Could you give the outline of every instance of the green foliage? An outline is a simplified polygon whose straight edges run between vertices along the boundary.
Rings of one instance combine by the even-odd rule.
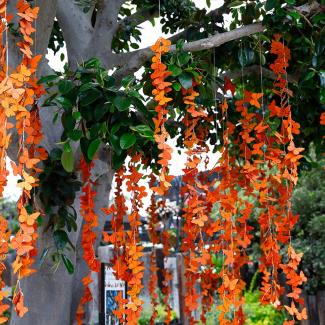
[[[285,319],[286,319],[285,312],[276,310],[276,308],[269,304],[267,305],[263,305],[259,302],[259,298],[260,294],[258,290],[254,291],[249,291],[245,293],[245,300],[244,311],[247,316],[246,325],[267,325],[282,324]]]
[[[16,202],[8,198],[0,198],[0,215],[7,219],[9,224],[9,228],[12,234],[15,234],[19,229],[19,223],[17,215],[17,211]]]
[[[284,311],[279,311],[271,305],[260,305],[259,298],[260,294],[258,290],[253,291],[249,290],[244,293],[245,301],[244,308],[244,312],[246,316],[246,325],[269,325],[282,324],[286,317]],[[216,306],[213,306],[211,310],[206,314],[206,325],[219,325],[218,317],[219,311],[217,311]],[[200,321],[199,325],[200,324],[204,325]]]
[[[298,183],[293,195],[292,202],[293,212],[301,216],[293,236],[293,245],[300,251],[304,252],[301,264],[302,269],[309,280],[305,285],[307,292],[314,295],[317,291],[325,289],[325,231],[325,170],[321,167],[304,172]]]
[[[81,183],[79,182],[75,173],[71,171],[69,172],[64,169],[61,163],[64,152],[60,148],[55,148],[50,153],[48,158],[44,164],[44,171],[39,175],[40,186],[36,188],[36,195],[38,195],[44,207],[48,222],[45,226],[45,231],[51,230],[53,233],[54,247],[49,247],[45,248],[41,255],[39,265],[41,265],[49,254],[50,251],[53,252],[52,258],[55,263],[63,262],[70,274],[73,268],[64,252],[66,250],[75,249],[69,238],[67,232],[77,231],[77,214],[72,205],[75,199],[77,193],[81,187]]]
[[[157,317],[155,323],[156,324],[163,324],[167,314],[165,308],[166,307],[162,304],[159,304],[156,308],[157,313]],[[139,320],[139,325],[146,325],[150,323],[150,320],[152,312],[150,310],[146,309],[144,309],[142,313],[141,317]],[[170,324],[173,324],[173,321],[177,319],[176,314],[177,313],[173,310],[171,313],[171,319],[172,323]]]
[[[153,111],[147,110],[144,105],[144,99],[139,93],[142,84],[137,84],[135,78],[126,77],[122,81],[120,86],[115,86],[115,81],[102,66],[98,59],[90,59],[81,66],[74,72],[67,71],[64,75],[56,78],[51,76],[45,77],[39,81],[45,83],[50,87],[56,84],[58,92],[51,95],[45,104],[58,106],[58,110],[54,115],[55,121],[60,115],[64,131],[61,139],[63,146],[61,161],[63,166],[67,172],[71,172],[74,168],[73,154],[71,148],[73,142],[80,143],[80,147],[85,159],[89,162],[95,157],[100,145],[108,145],[112,148],[113,154],[112,161],[115,168],[119,167],[124,161],[129,150],[141,152],[155,152],[153,140],[153,125],[152,121]]]

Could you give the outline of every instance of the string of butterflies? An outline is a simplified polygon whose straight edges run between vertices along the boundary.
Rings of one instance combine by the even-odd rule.
[[[274,99],[267,106],[267,115],[261,114],[263,94],[245,91],[242,99],[237,100],[234,109],[225,101],[218,107],[221,117],[223,147],[218,165],[207,174],[199,172],[201,166],[207,168],[209,160],[208,132],[204,125],[213,118],[204,107],[196,103],[201,77],[194,78],[190,89],[180,88],[186,110],[182,123],[185,128],[184,143],[187,158],[185,166],[181,192],[184,202],[182,218],[182,238],[181,251],[184,257],[185,280],[185,312],[191,324],[195,324],[194,311],[202,304],[201,321],[205,323],[205,316],[215,303],[214,297],[217,292],[222,302],[217,306],[220,324],[242,324],[245,318],[243,293],[246,283],[240,278],[240,271],[249,261],[247,250],[251,242],[254,229],[248,223],[254,207],[247,197],[254,197],[258,202],[262,257],[259,264],[259,269],[263,276],[261,291],[261,303],[270,303],[277,308],[282,308],[282,296],[286,295],[290,302],[285,308],[292,317],[285,324],[294,324],[295,319],[301,320],[307,317],[301,294],[301,285],[307,280],[298,267],[302,256],[296,253],[290,244],[291,232],[297,220],[291,210],[290,199],[293,188],[297,181],[297,170],[303,149],[294,146],[294,135],[299,133],[299,124],[292,120],[290,102],[291,92],[285,77],[291,52],[281,40],[281,35],[275,35],[271,45],[271,53],[277,57],[270,67],[276,76],[273,89]],[[12,129],[19,133],[17,163],[12,162],[13,172],[21,177],[18,186],[23,191],[17,203],[20,229],[10,241],[7,222],[4,218],[0,217],[1,259],[5,259],[10,247],[17,252],[13,267],[18,279],[13,298],[16,313],[21,317],[29,310],[24,304],[24,295],[20,286],[21,279],[34,273],[34,260],[37,255],[36,245],[38,224],[41,214],[34,209],[32,192],[38,184],[37,176],[41,171],[39,164],[47,158],[47,153],[40,145],[43,138],[37,101],[45,91],[37,84],[36,71],[41,57],[32,55],[34,25],[39,8],[33,8],[24,0],[18,0],[16,6],[22,40],[16,44],[22,53],[21,63],[16,68],[10,67],[6,53],[8,43],[1,43],[0,99],[1,103],[0,120],[5,127],[0,131],[0,195],[6,185],[8,173],[5,163]],[[112,214],[112,234],[103,233],[104,241],[114,246],[113,268],[118,279],[128,282],[127,299],[119,295],[115,298],[120,309],[113,311],[122,323],[137,324],[141,315],[143,302],[139,297],[143,286],[144,266],[142,260],[144,248],[139,238],[140,210],[143,206],[143,198],[147,195],[146,188],[140,182],[146,175],[147,160],[139,154],[134,154],[128,164],[116,172],[117,187],[114,204],[103,211],[108,215]],[[156,194],[165,198],[170,188],[173,177],[169,172],[173,150],[168,143],[169,135],[165,126],[173,99],[168,95],[171,91],[170,72],[162,61],[165,54],[169,53],[170,41],[160,38],[152,48],[153,53],[151,77],[156,108],[154,138],[160,153],[156,164],[161,167],[158,175],[152,172],[149,176],[153,193],[151,197],[149,233],[153,244],[150,269],[153,274],[149,283],[153,308],[151,324],[156,320],[157,313],[155,308],[158,304],[155,249],[155,244],[162,243],[164,258],[172,252],[168,230],[164,231],[158,239],[156,232],[158,220]],[[83,183],[80,212],[85,221],[82,233],[83,256],[91,271],[99,272],[99,264],[95,251],[97,217],[94,211],[94,184],[90,179],[93,163],[87,164],[83,159],[80,164]],[[0,27],[1,40],[5,38],[12,15],[7,14],[7,0],[0,0]],[[167,314],[165,323],[171,323],[171,307],[169,303],[171,272],[165,269],[163,291]],[[77,314],[77,323],[82,324],[83,305],[92,299],[89,287],[91,281],[89,273],[83,280],[85,290]],[[5,284],[0,280],[0,310],[2,315],[8,310],[9,305],[2,302],[8,293],[3,290]],[[131,194],[131,209],[129,213],[121,190],[124,183]],[[232,108],[240,114],[239,124],[235,125],[228,120],[228,113]],[[212,258],[213,254],[221,255],[223,260],[222,266],[217,273]],[[291,289],[289,293],[279,282],[280,270],[286,275],[286,283]],[[211,219],[212,207],[218,204],[220,217]],[[280,121],[280,127],[275,131],[271,125],[272,118]],[[231,90],[235,95],[236,87],[228,80],[225,90]],[[286,257],[281,256],[279,248],[286,244],[288,248]],[[124,229],[123,218],[127,214],[130,229]],[[244,163],[239,163],[236,155],[238,151]],[[220,176],[220,181],[210,176],[216,173]],[[1,316],[0,323],[6,322],[8,317]],[[15,124],[8,122],[8,118],[14,118]],[[0,274],[5,270],[1,262]]]

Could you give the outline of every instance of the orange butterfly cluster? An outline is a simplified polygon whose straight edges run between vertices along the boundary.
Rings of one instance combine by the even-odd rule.
[[[81,159],[79,168],[81,172],[81,178],[83,183],[82,192],[83,193],[80,197],[80,214],[83,218],[83,221],[81,237],[81,245],[83,249],[83,258],[91,271],[99,273],[100,269],[100,263],[96,256],[95,250],[94,246],[97,238],[96,232],[92,229],[98,227],[98,217],[94,210],[95,205],[94,200],[96,193],[93,189],[94,183],[91,179],[91,173],[94,163],[92,162],[88,164],[83,157]],[[89,286],[92,282],[91,273],[84,277],[82,281],[84,288],[84,292],[79,304],[76,316],[76,320],[78,325],[83,323],[84,309],[85,304],[93,299]]]
[[[9,292],[5,291],[4,289],[6,285],[4,281],[2,279],[2,275],[6,268],[3,261],[6,259],[9,250],[9,246],[8,244],[10,237],[10,231],[8,231],[8,223],[6,219],[4,217],[0,216],[0,236],[1,240],[0,245],[0,324],[6,323],[8,320],[8,318],[2,315],[10,308],[10,305],[2,302],[2,300],[8,296]]]
[[[142,280],[144,273],[143,261],[141,259],[144,247],[140,244],[138,228],[141,224],[139,211],[143,206],[143,200],[147,195],[145,186],[140,185],[140,181],[144,175],[144,174],[139,171],[141,163],[141,153],[132,157],[128,167],[129,172],[126,176],[126,183],[127,191],[132,194],[131,201],[131,211],[128,216],[128,220],[130,225],[130,230],[126,231],[126,265],[128,269],[128,280],[127,278],[128,287],[127,294],[129,299],[125,310],[126,322],[127,324],[136,325],[141,315],[143,302],[139,297],[141,291],[143,287]]]
[[[154,137],[160,151],[158,163],[162,166],[159,178],[159,187],[153,187],[152,189],[159,195],[164,195],[168,190],[171,185],[172,176],[168,175],[168,165],[172,155],[172,149],[166,142],[168,138],[168,133],[165,128],[166,117],[168,112],[167,107],[168,103],[173,99],[166,96],[171,90],[171,83],[164,80],[171,75],[171,72],[167,70],[167,66],[161,61],[162,55],[169,52],[169,48],[171,43],[170,41],[162,38],[159,38],[155,44],[151,48],[155,54],[152,59],[152,63],[151,67],[153,71],[151,75],[152,83],[155,88],[152,93],[157,104],[155,108],[157,115],[153,120],[155,127]]]
[[[185,127],[184,143],[186,150],[187,160],[183,169],[184,175],[182,178],[183,185],[181,189],[181,194],[184,199],[185,205],[183,209],[183,225],[182,230],[184,238],[181,247],[182,251],[189,253],[184,256],[184,263],[186,283],[185,284],[186,288],[185,299],[185,311],[189,318],[190,323],[194,322],[192,311],[198,309],[199,295],[196,288],[193,284],[197,282],[200,277],[201,268],[208,264],[210,257],[205,251],[202,232],[208,219],[208,214],[206,208],[206,202],[202,192],[204,186],[198,177],[199,171],[199,165],[201,162],[201,155],[207,152],[207,148],[204,141],[197,136],[196,132],[202,118],[207,115],[203,108],[196,105],[195,100],[200,94],[194,90],[197,84],[194,80],[193,85],[190,89],[182,89],[183,101],[186,107],[186,113],[183,119],[183,123]]]
[[[126,201],[122,191],[123,184],[126,178],[125,173],[125,167],[119,168],[115,174],[115,180],[116,186],[114,199],[114,203],[111,207],[102,209],[106,215],[112,215],[111,223],[112,231],[111,235],[103,231],[103,242],[113,245],[113,257],[111,261],[112,268],[114,272],[115,277],[120,280],[127,281],[128,279],[126,260],[126,238],[124,228],[124,218],[127,214],[127,210]],[[125,313],[124,315],[126,300],[121,296],[117,296],[116,301],[119,309],[113,312],[120,317],[122,324],[125,319]]]
[[[1,43],[1,58],[4,69],[0,74],[0,100],[2,108],[0,119],[4,126],[0,136],[1,143],[0,147],[1,159],[0,192],[2,193],[6,180],[7,173],[5,169],[6,153],[10,140],[10,135],[6,132],[14,126],[6,120],[10,117],[14,117],[16,121],[16,128],[19,138],[18,165],[12,163],[15,175],[20,175],[22,179],[17,185],[23,191],[17,205],[20,225],[19,230],[11,242],[11,247],[16,250],[17,256],[13,264],[14,273],[18,273],[18,283],[13,300],[17,314],[21,317],[29,310],[24,305],[24,297],[19,286],[19,280],[35,272],[32,268],[36,254],[37,224],[36,220],[40,215],[39,211],[34,213],[24,207],[31,204],[32,189],[37,186],[37,180],[35,176],[40,170],[36,165],[47,158],[46,151],[38,146],[43,138],[36,101],[44,92],[41,86],[37,85],[37,80],[35,73],[41,56],[33,57],[30,47],[34,44],[31,35],[35,30],[32,25],[37,16],[38,8],[32,8],[27,1],[19,0],[16,6],[19,19],[20,32],[23,36],[23,40],[17,44],[23,54],[22,61],[16,69],[10,72],[5,59],[6,48]],[[7,29],[12,16],[7,15],[6,7],[7,1],[1,1],[0,5],[1,25],[1,34]]]
[[[152,314],[150,320],[150,325],[154,325],[156,319],[158,315],[156,308],[158,305],[158,292],[157,294],[158,280],[157,273],[158,269],[156,259],[156,246],[159,242],[159,237],[156,230],[159,225],[158,215],[157,210],[157,204],[156,197],[154,192],[152,192],[150,200],[150,205],[148,209],[149,217],[150,215],[148,231],[152,245],[152,251],[150,257],[150,272],[151,274],[148,285],[148,290],[150,295],[151,301]],[[156,179],[155,175],[152,172],[150,176],[149,186],[150,188],[154,187]]]
[[[139,234],[138,229],[141,224],[139,211],[143,206],[142,200],[147,195],[145,187],[139,184],[144,174],[139,171],[141,162],[141,155],[137,154],[131,158],[128,167],[128,174],[123,166],[116,173],[116,180],[115,201],[113,205],[107,209],[103,209],[104,213],[108,215],[112,214],[112,234],[103,233],[103,238],[104,242],[113,244],[113,257],[111,261],[113,271],[116,278],[124,281],[128,283],[127,291],[128,299],[123,298],[121,294],[115,298],[119,309],[112,311],[119,319],[121,323],[133,324],[137,324],[141,314],[143,301],[139,299],[139,295],[143,287],[142,280],[144,273],[144,268],[142,259],[144,247],[139,242]],[[128,191],[131,194],[131,210],[129,214],[122,191],[124,180]],[[129,230],[124,229],[123,221],[127,214],[130,227]]]

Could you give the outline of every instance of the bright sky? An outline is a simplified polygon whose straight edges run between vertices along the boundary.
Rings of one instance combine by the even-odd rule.
[[[142,39],[140,46],[142,48],[147,47],[151,45],[155,42],[159,35],[162,35],[161,27],[157,18],[155,26],[154,26],[149,22],[144,23],[141,25],[143,34]],[[13,198],[14,199],[18,198],[20,194],[20,190],[16,186],[17,181],[17,177],[12,174],[11,167],[8,161],[8,169],[10,170],[10,174],[8,180],[8,184],[4,192],[4,196]],[[185,157],[184,153],[178,154],[175,149],[174,152],[170,168],[170,173],[173,175],[178,175],[182,174],[182,170],[184,166],[185,161]],[[66,54],[66,50],[62,48],[62,51],[55,56],[54,56],[52,51],[49,51],[47,57],[52,68],[57,71],[62,71],[64,63],[60,61],[60,54],[61,52]],[[211,0],[211,6],[209,9],[206,4],[206,0],[194,0],[193,2],[200,8],[205,8],[208,10],[212,10],[217,8],[221,6],[224,1],[220,0]],[[209,169],[218,161],[219,155],[218,154],[214,154],[209,156],[210,162]]]

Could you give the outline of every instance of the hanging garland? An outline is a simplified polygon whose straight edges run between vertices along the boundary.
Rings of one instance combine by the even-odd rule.
[[[243,324],[245,320],[243,309],[245,284],[240,275],[243,266],[248,263],[247,249],[251,242],[252,236],[248,221],[254,206],[242,196],[253,196],[258,202],[262,254],[259,269],[262,274],[261,303],[270,303],[279,308],[285,291],[278,279],[280,269],[285,275],[290,291],[287,295],[291,304],[284,307],[292,317],[286,324],[294,324],[294,319],[301,320],[307,317],[301,294],[301,285],[307,280],[298,267],[302,255],[296,253],[291,244],[291,232],[297,220],[291,210],[290,198],[298,176],[297,170],[303,149],[294,147],[294,135],[299,133],[299,124],[293,120],[289,100],[291,95],[285,75],[291,51],[280,41],[280,35],[275,35],[271,45],[271,54],[276,54],[276,60],[270,67],[276,75],[273,91],[274,99],[268,106],[268,114],[257,111],[263,109],[263,94],[244,91],[244,99],[235,101],[236,111],[240,114],[239,125],[235,125],[228,120],[228,105],[225,100],[221,105],[223,130],[223,148],[218,166],[212,170],[222,176],[218,183],[199,173],[201,162],[207,168],[208,160],[202,160],[209,152],[207,130],[204,123],[211,123],[213,119],[202,105],[197,104],[201,76],[194,77],[190,87],[180,87],[185,112],[182,122],[185,129],[183,141],[187,157],[184,170],[183,185],[181,191],[184,200],[182,233],[183,239],[181,249],[183,253],[186,280],[185,311],[191,324],[196,323],[193,312],[198,309],[200,299],[204,304],[201,315],[202,322],[206,322],[205,315],[213,305],[213,293],[216,289],[223,304],[218,306],[220,324]],[[22,63],[9,75],[5,61],[6,48],[1,44],[1,63],[4,68],[0,75],[1,79],[0,98],[3,109],[0,114],[0,120],[5,126],[0,135],[0,196],[6,183],[7,172],[5,160],[10,138],[7,131],[14,126],[7,122],[7,117],[15,117],[19,141],[18,164],[12,163],[15,174],[21,176],[18,186],[23,191],[17,205],[20,225],[20,229],[11,241],[11,247],[16,250],[17,256],[13,264],[14,272],[18,274],[18,280],[13,299],[17,314],[21,317],[29,310],[24,306],[24,295],[20,288],[20,280],[36,271],[32,267],[36,254],[37,226],[41,213],[33,210],[33,191],[38,185],[39,163],[47,159],[47,152],[39,146],[43,138],[36,100],[43,94],[42,87],[37,84],[36,71],[41,56],[33,57],[31,49],[33,42],[31,35],[35,30],[33,25],[38,13],[38,8],[33,8],[24,0],[18,0],[17,7],[22,41],[17,44],[23,55]],[[144,248],[139,239],[140,211],[147,193],[140,181],[145,175],[140,168],[146,166],[139,151],[130,149],[137,141],[135,134],[125,133],[120,145],[131,157],[127,170],[122,166],[117,169],[115,198],[114,205],[103,211],[108,215],[112,214],[112,234],[103,233],[103,241],[113,245],[112,267],[117,278],[128,283],[127,299],[119,295],[115,298],[120,309],[113,312],[122,323],[137,324],[141,314],[143,302],[139,297],[143,284],[144,268],[142,258]],[[150,187],[154,192],[151,197],[149,231],[153,249],[150,258],[150,269],[152,273],[149,286],[153,311],[150,324],[154,324],[157,315],[156,308],[158,304],[156,255],[155,246],[160,242],[163,246],[163,254],[166,260],[172,249],[167,228],[158,239],[156,228],[158,223],[156,194],[166,198],[173,178],[168,172],[173,150],[167,143],[170,137],[166,129],[168,119],[171,87],[172,83],[168,79],[172,74],[162,60],[162,55],[169,53],[170,41],[160,38],[152,47],[153,52],[151,77],[154,88],[155,111],[153,137],[158,150],[159,177],[150,174]],[[95,185],[91,178],[94,157],[101,141],[94,138],[87,147],[87,153],[80,162],[81,177],[83,182],[80,211],[84,221],[82,232],[83,256],[91,271],[98,272],[101,267],[95,253],[97,218],[94,209]],[[171,309],[170,302],[172,272],[164,269],[163,294],[167,313],[165,324],[171,323]],[[83,280],[85,289],[78,311],[77,323],[82,324],[82,306],[92,299],[89,287],[91,280],[89,273]],[[5,239],[0,246],[1,254],[5,257],[8,252],[9,234],[5,220],[0,218],[0,236]],[[130,230],[124,229],[123,222],[127,209],[122,191],[124,180],[131,197],[131,210],[128,216]],[[0,34],[5,33],[9,19],[6,13],[6,0],[0,3],[1,26]],[[211,254],[222,256],[222,267],[215,273]],[[219,206],[220,219],[210,220],[211,208],[216,202]],[[236,87],[226,78],[224,87],[235,95]],[[280,247],[288,246],[287,262],[280,254]],[[123,102],[114,101],[119,111],[124,111]],[[136,132],[149,134],[151,130],[137,127]],[[280,121],[280,130],[272,126],[275,120]],[[1,304],[2,313],[8,309],[7,305]],[[201,288],[200,294],[195,286],[198,282]],[[6,322],[7,318],[1,317],[0,323]],[[234,153],[239,153],[239,164]],[[0,263],[0,276],[4,269]],[[0,280],[0,289],[5,286]]]
[[[13,163],[15,175],[19,174],[23,179],[17,184],[22,190],[22,194],[17,204],[20,225],[20,229],[12,240],[10,245],[17,251],[17,257],[13,264],[14,272],[18,274],[18,284],[14,293],[13,302],[17,313],[21,318],[28,310],[24,305],[24,296],[20,289],[19,284],[20,279],[33,273],[34,271],[31,267],[34,261],[33,258],[36,254],[35,248],[37,236],[36,230],[37,228],[36,220],[41,213],[37,212],[33,213],[32,208],[29,204],[33,187],[37,186],[37,179],[33,176],[41,170],[34,165],[47,158],[44,150],[36,148],[42,138],[38,116],[32,113],[33,107],[37,99],[42,93],[41,86],[38,87],[36,77],[32,75],[35,73],[40,57],[40,56],[33,57],[30,48],[34,41],[30,36],[34,31],[32,25],[33,21],[37,18],[38,8],[31,8],[27,2],[23,1],[18,1],[17,6],[17,14],[20,18],[20,31],[24,37],[23,41],[17,44],[23,53],[23,59],[17,70],[9,74],[9,68],[3,59],[6,57],[6,48],[2,48],[2,57],[4,70],[4,74],[2,75],[1,104],[4,109],[1,114],[1,119],[5,126],[4,132],[1,136],[2,140],[1,149],[1,192],[3,191],[3,187],[6,183],[5,178],[7,174],[5,167],[5,159],[10,137],[10,136],[5,132],[13,126],[7,122],[7,118],[14,116],[16,120],[16,127],[19,137],[18,167]],[[8,24],[12,17],[7,14],[6,7],[7,1],[2,1],[0,7],[0,12],[3,16],[1,22],[1,32],[7,32]],[[29,111],[27,108],[32,107]]]
[[[94,247],[96,240],[96,234],[93,229],[98,226],[98,218],[94,210],[95,205],[94,200],[96,193],[93,189],[94,183],[91,179],[91,171],[94,165],[93,161],[89,164],[81,157],[80,165],[81,177],[83,184],[82,191],[83,195],[80,198],[80,213],[83,218],[82,232],[81,237],[81,245],[83,249],[83,257],[89,268],[89,270],[98,273],[100,270],[100,263],[97,258]],[[91,274],[90,272],[82,281],[84,286],[84,293],[80,302],[78,314],[82,314],[81,309],[85,304],[93,299],[89,286],[92,283]]]

